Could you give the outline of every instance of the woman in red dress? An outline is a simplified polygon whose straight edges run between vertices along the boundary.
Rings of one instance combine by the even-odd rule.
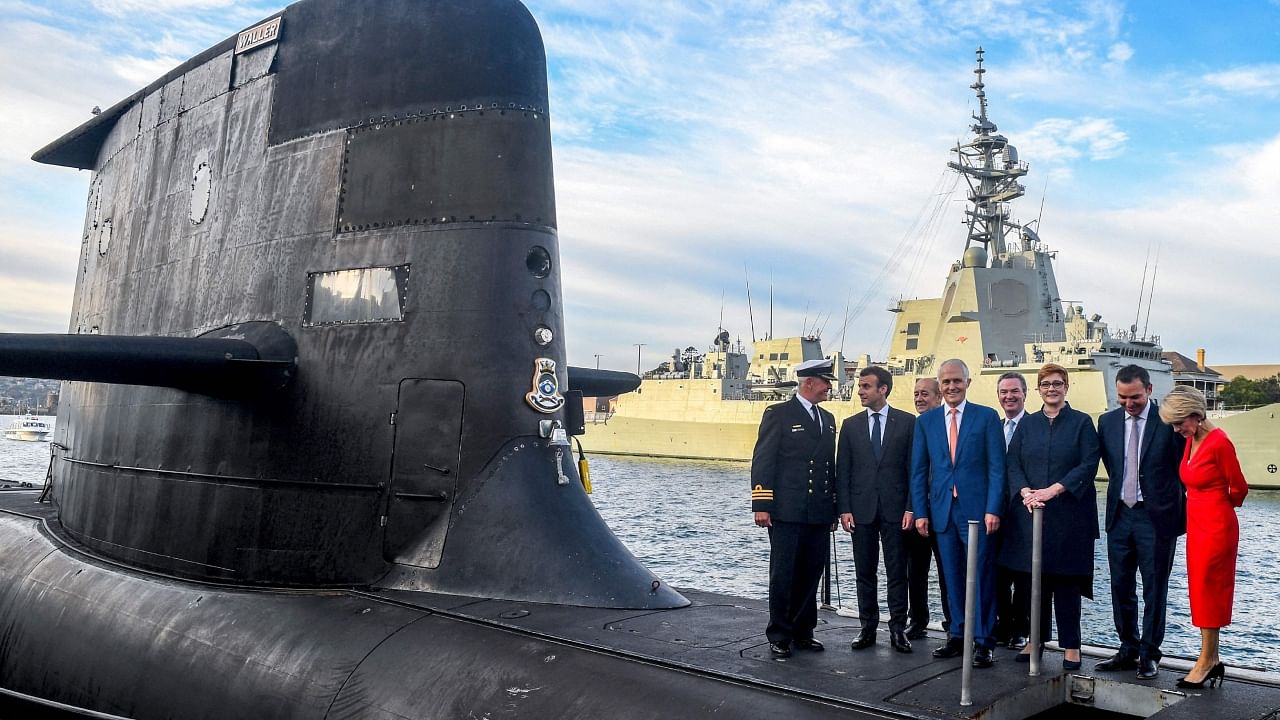
[[[1160,417],[1187,440],[1179,475],[1187,491],[1187,565],[1192,623],[1201,630],[1201,650],[1196,663],[1184,678],[1178,681],[1178,687],[1200,688],[1208,683],[1211,687],[1222,681],[1226,669],[1219,657],[1219,629],[1231,622],[1239,531],[1235,508],[1240,507],[1248,491],[1233,445],[1225,433],[1208,421],[1205,397],[1197,390],[1188,386],[1176,386],[1160,406]]]

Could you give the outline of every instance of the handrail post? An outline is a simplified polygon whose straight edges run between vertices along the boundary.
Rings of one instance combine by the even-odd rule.
[[[980,541],[980,530],[982,525],[980,521],[970,520],[968,524],[968,534],[966,567],[965,608],[962,671],[961,706],[969,706],[973,704],[971,693],[973,662],[973,647],[975,636],[975,627],[978,562],[978,545]]]
[[[1028,646],[1030,649],[1029,676],[1036,676],[1040,675],[1040,648],[1043,641],[1041,634],[1042,561],[1043,543],[1043,508],[1034,508],[1033,513],[1030,604],[1030,622]]]

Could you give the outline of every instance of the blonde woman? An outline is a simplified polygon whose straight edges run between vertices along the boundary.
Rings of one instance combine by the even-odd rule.
[[[1231,621],[1239,531],[1235,508],[1240,507],[1248,491],[1234,447],[1224,432],[1208,421],[1205,397],[1197,390],[1188,386],[1176,386],[1159,407],[1161,418],[1187,440],[1180,469],[1180,477],[1187,490],[1187,565],[1192,623],[1201,630],[1201,649],[1197,662],[1177,686],[1183,688],[1211,687],[1222,682],[1226,669],[1219,656],[1219,630]]]

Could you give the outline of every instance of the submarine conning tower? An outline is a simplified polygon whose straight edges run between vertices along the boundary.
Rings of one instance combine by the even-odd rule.
[[[54,488],[60,531],[108,559],[185,578],[268,586],[372,586],[600,607],[671,608],[688,602],[642,566],[610,532],[584,493],[562,434],[567,378],[544,51],[534,18],[515,0],[305,0],[197,56],[35,154],[39,162],[93,170],[69,336],[152,337],[228,343],[262,340],[274,350],[272,377],[288,381],[231,394],[138,381],[136,371],[102,383],[66,376],[55,437]]]

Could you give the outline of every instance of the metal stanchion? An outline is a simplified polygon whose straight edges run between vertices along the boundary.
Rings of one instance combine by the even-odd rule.
[[[1030,622],[1028,646],[1030,654],[1029,661],[1029,676],[1036,676],[1040,675],[1041,647],[1043,640],[1041,636],[1041,620],[1043,527],[1043,508],[1034,508],[1033,513],[1030,606]]]
[[[961,706],[971,706],[973,702],[971,696],[973,648],[975,633],[976,601],[978,574],[978,547],[982,522],[970,520],[968,524],[965,600],[965,623],[962,673]]]

